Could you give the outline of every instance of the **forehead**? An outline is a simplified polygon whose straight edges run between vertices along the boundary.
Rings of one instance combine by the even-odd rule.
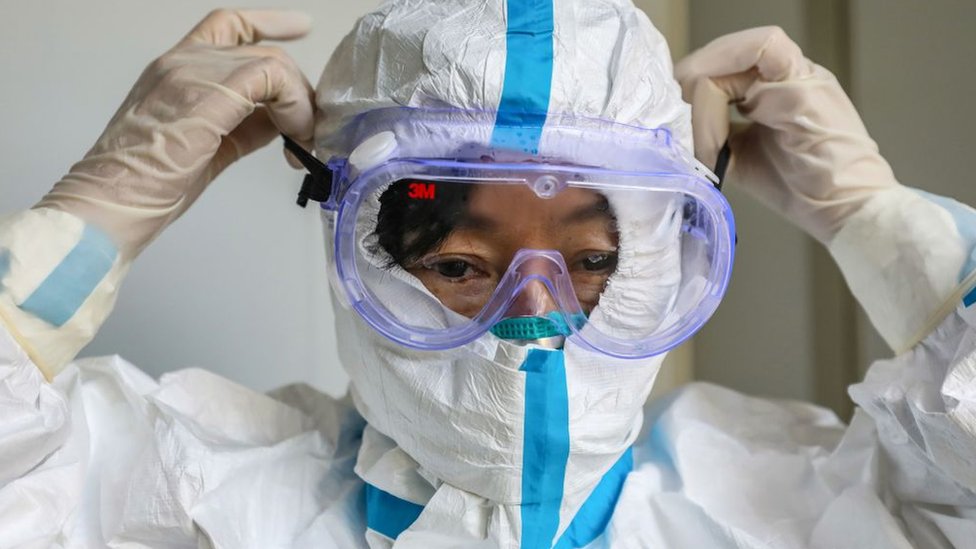
[[[550,198],[541,198],[531,189],[523,185],[481,185],[473,187],[469,194],[467,214],[497,221],[509,221],[528,224],[541,222],[564,222],[569,223],[583,221],[578,214],[583,214],[585,210],[591,210],[595,213],[602,213],[605,217],[610,215],[605,197],[593,190],[569,187]]]

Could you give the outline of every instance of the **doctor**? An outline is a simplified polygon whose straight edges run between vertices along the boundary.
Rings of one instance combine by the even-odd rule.
[[[755,29],[720,38],[672,68],[664,39],[630,2],[454,1],[386,5],[361,19],[332,56],[315,93],[287,55],[258,41],[301,37],[310,25],[303,15],[274,11],[217,11],[147,68],[95,146],[35,207],[0,220],[0,547],[966,547],[976,535],[976,413],[974,409],[973,210],[899,185],[834,78],[813,63],[777,28]],[[313,171],[322,167],[301,149],[340,160],[331,176],[310,179],[312,198],[322,199],[342,361],[352,380],[351,398],[339,402],[301,385],[261,395],[201,370],[182,370],[155,381],[118,357],[71,361],[108,315],[128,266],[231,162],[270,142],[280,131],[295,140],[294,153]],[[898,355],[875,364],[850,393],[859,407],[849,427],[814,406],[752,398],[700,383],[643,408],[664,353],[700,327],[723,294],[734,249],[734,222],[706,166],[714,166],[727,139],[733,152],[727,176],[828,246],[864,309]],[[753,122],[747,132],[729,137],[728,104]]]

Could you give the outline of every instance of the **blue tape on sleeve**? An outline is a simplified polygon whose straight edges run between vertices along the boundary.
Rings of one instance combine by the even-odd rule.
[[[367,483],[365,486],[367,527],[372,530],[394,540],[414,523],[423,511],[423,506],[404,500]]]
[[[79,241],[67,255],[24,302],[19,305],[21,309],[34,315],[57,327],[64,325],[77,311],[110,270],[117,255],[117,250],[107,235],[94,227],[86,226]]]

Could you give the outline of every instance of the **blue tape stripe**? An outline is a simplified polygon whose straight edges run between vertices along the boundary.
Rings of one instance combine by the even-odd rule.
[[[603,534],[612,516],[627,476],[633,469],[633,451],[629,448],[608,471],[587,499],[555,546],[555,549],[577,549],[587,546]],[[423,507],[392,495],[370,484],[365,485],[367,524],[369,528],[394,540],[404,531],[412,525],[423,511]]]
[[[109,271],[113,264],[117,255],[117,250],[107,235],[91,226],[86,226],[78,243],[30,296],[19,307],[57,327],[62,326],[72,317]]]
[[[599,537],[605,530],[612,516],[627,476],[633,470],[633,453],[631,449],[627,449],[618,460],[604,476],[580,509],[567,529],[556,544],[555,549],[575,549],[587,546]]]
[[[404,500],[367,483],[365,486],[367,527],[393,540],[414,523],[423,511],[423,506]]]
[[[526,372],[521,512],[522,532],[521,547],[534,549],[551,547],[559,525],[559,512],[562,499],[566,467],[569,455],[568,394],[563,352],[559,350],[530,349],[520,370]]]
[[[538,147],[549,106],[553,66],[553,0],[507,0],[507,14],[506,61],[503,88],[492,138],[493,146],[524,151],[533,154],[538,154]]]
[[[963,302],[966,308],[970,307],[976,302],[976,288],[975,288],[963,297]]]

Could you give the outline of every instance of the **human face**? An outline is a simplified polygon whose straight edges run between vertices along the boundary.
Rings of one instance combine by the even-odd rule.
[[[515,255],[521,249],[555,250],[561,253],[566,263],[579,302],[586,314],[596,306],[609,277],[616,269],[618,239],[614,218],[606,199],[594,191],[577,188],[566,189],[551,198],[542,198],[523,185],[486,185],[471,189],[458,221],[439,245],[404,267],[424,284],[445,306],[462,315],[474,317],[488,301]],[[540,315],[556,308],[541,282],[533,281],[516,300],[509,314]]]

